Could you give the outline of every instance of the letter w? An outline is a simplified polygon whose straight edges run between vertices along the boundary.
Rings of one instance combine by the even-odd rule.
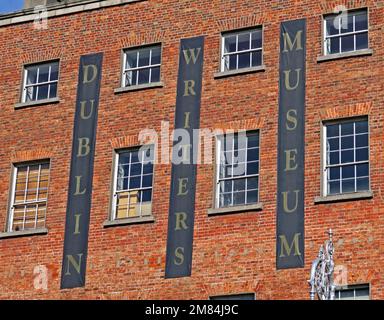
[[[201,51],[201,47],[197,48],[196,48],[185,50],[183,50],[184,57],[187,64],[189,64],[192,58],[194,64],[196,64],[196,62],[199,56]],[[197,54],[196,52],[195,50],[197,50]]]

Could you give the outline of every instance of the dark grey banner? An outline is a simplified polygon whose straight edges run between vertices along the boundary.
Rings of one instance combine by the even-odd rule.
[[[196,170],[197,152],[193,152],[199,142],[197,136],[193,134],[193,130],[200,128],[200,107],[202,83],[202,78],[204,51],[204,37],[182,39],[180,45],[179,67],[177,89],[175,124],[175,129],[181,129],[175,131],[172,155],[172,164],[171,187],[169,214],[165,278],[191,276],[194,221],[196,180]]]
[[[280,39],[279,106],[278,141],[277,220],[276,265],[278,269],[304,267],[304,170],[305,96],[306,56],[306,19],[301,20],[289,21],[281,23]]]
[[[61,289],[79,287],[83,287],[85,283],[86,266],[88,243],[88,238],[91,204],[93,171],[97,121],[103,53],[81,56],[80,62],[76,106],[73,136],[72,153],[66,219],[64,247],[61,280]]]

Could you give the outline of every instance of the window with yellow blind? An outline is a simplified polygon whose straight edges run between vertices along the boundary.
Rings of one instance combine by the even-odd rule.
[[[113,208],[111,218],[112,220],[136,218],[151,216],[152,202],[153,163],[153,146],[145,146],[140,148],[135,148],[116,152],[114,179],[114,185]]]
[[[8,232],[28,230],[44,228],[45,226],[47,203],[50,168],[49,160],[44,162],[15,165],[13,173],[13,179],[11,205],[9,215]]]

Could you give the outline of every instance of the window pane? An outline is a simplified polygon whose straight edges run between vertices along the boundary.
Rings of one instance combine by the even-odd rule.
[[[361,34],[357,34],[356,37],[356,50],[368,49],[368,33],[363,33]]]
[[[233,181],[231,180],[228,180],[220,182],[220,192],[223,193],[227,193],[232,192],[232,187]]]
[[[149,83],[149,69],[142,69],[138,71],[139,73],[138,81],[138,85],[142,84]]]
[[[354,125],[353,121],[352,123],[345,123],[341,125],[341,135],[350,135],[354,133],[353,129]]]
[[[220,207],[226,207],[231,205],[232,201],[232,194],[230,193],[224,193],[226,194],[222,193],[224,194],[220,194],[220,204],[219,202]]]
[[[253,191],[248,191],[247,194],[247,203],[257,203],[258,201],[258,190],[251,190]]]
[[[354,291],[353,289],[351,290],[342,290],[340,293],[340,298],[343,299],[352,299],[353,301],[354,295]]]
[[[259,135],[258,133],[254,133],[252,134],[248,134],[247,136],[248,148],[258,147],[259,145]]]
[[[338,151],[336,152],[330,152],[329,155],[329,163],[327,163],[331,165],[338,164],[339,164],[339,153]]]
[[[134,163],[136,164],[132,164],[130,170],[130,176],[136,176],[141,174],[141,170],[142,166],[141,163]]]
[[[348,14],[347,19],[346,19],[342,17],[341,20],[340,24],[341,28],[341,33],[346,33],[353,32],[353,16],[352,14]]]
[[[260,66],[262,63],[262,51],[258,51],[256,52],[252,52],[252,66]]]
[[[140,188],[140,182],[141,178],[140,176],[138,177],[131,177],[130,180],[129,185],[129,189],[136,189]]]
[[[152,51],[151,63],[152,65],[156,64],[160,64],[161,58],[161,50],[160,45],[159,47],[153,48]]]
[[[150,82],[152,83],[155,82],[159,82],[160,80],[160,67],[154,67],[156,68],[152,68],[151,73],[151,78]]]
[[[328,144],[327,146],[329,151],[339,150],[339,141],[340,141],[338,137],[336,138],[334,138],[328,139]]]
[[[49,85],[42,85],[44,86],[39,86],[38,89],[38,95],[37,99],[39,100],[43,99],[47,99],[48,97],[48,91]]]
[[[259,164],[256,160],[256,162],[247,163],[247,175],[258,174],[259,168]]]
[[[251,47],[253,49],[258,48],[262,48],[262,31],[260,30],[258,31],[256,31],[252,32],[252,36]]]
[[[254,161],[259,160],[259,148],[254,148],[252,149],[248,149],[247,154],[247,159],[248,163],[250,161]]]
[[[353,150],[350,150],[346,151],[342,151],[341,154],[341,163],[345,163],[354,162],[354,152]]]
[[[247,189],[249,190],[254,189],[258,189],[258,177],[254,177],[256,178],[248,178],[247,181]]]
[[[238,34],[238,51],[247,50],[251,49],[250,48],[250,34],[248,33]]]
[[[38,81],[39,83],[46,82],[49,80],[49,69],[50,65],[41,65],[39,69],[39,77]]]
[[[354,179],[351,179],[347,180],[343,180],[342,183],[342,191],[343,193],[350,192],[354,192],[355,190],[355,183]]]
[[[346,137],[342,137],[341,140],[341,149],[349,149],[354,147],[354,136],[348,136]]]
[[[238,68],[245,68],[250,67],[250,54],[249,52],[247,53],[239,54],[238,57]]]
[[[357,186],[357,191],[364,191],[369,190],[369,178],[359,178],[356,180]]]
[[[368,134],[364,134],[362,135],[357,135],[356,138],[356,146],[357,148],[361,147],[365,147],[368,146]]]
[[[245,192],[238,192],[233,194],[233,205],[241,205],[245,204]]]
[[[339,33],[339,18],[334,17],[330,17],[326,19],[326,29],[327,35],[335,35]]]
[[[142,188],[152,187],[152,183],[153,177],[152,175],[145,175],[144,177],[143,175],[142,184]]]
[[[141,201],[143,202],[147,202],[151,201],[152,194],[152,190],[144,190],[143,192],[142,190]]]
[[[366,164],[363,164],[357,165],[357,175],[358,177],[367,176],[369,175],[369,166],[366,162]]]
[[[368,30],[368,22],[367,13],[365,12],[363,13],[356,14],[355,19],[355,30],[357,31],[364,30]]]
[[[339,37],[336,37],[328,39],[328,53],[332,54],[336,53],[340,53],[340,39]]]
[[[51,68],[50,81],[58,80],[58,75],[59,63],[57,62],[51,64]]]
[[[27,84],[33,84],[37,83],[37,72],[38,68],[36,67],[29,67],[27,73]]]
[[[348,35],[350,36],[345,36],[341,38],[341,51],[344,52],[353,51],[354,49],[354,35]]]
[[[367,161],[368,159],[368,148],[363,148],[361,149],[357,149],[356,152],[356,161]]]
[[[239,164],[234,164],[233,167],[233,176],[240,176],[245,175],[245,163],[237,163]]]
[[[35,101],[37,97],[37,87],[28,87],[26,90],[26,99],[27,103],[29,101]]]
[[[356,133],[367,133],[368,131],[368,121],[358,121],[356,122],[355,123],[355,127]]]
[[[334,182],[329,182],[328,185],[328,194],[336,194],[340,193],[340,182],[338,181],[332,181]]]
[[[133,51],[135,52],[127,52],[126,55],[126,69],[135,68],[137,67],[137,51]]]
[[[234,179],[233,188],[234,192],[238,191],[242,191],[245,190],[245,179],[236,179],[235,181]]]
[[[331,180],[336,180],[340,179],[340,168],[338,167],[334,168],[330,168],[328,171],[328,179]]]
[[[349,166],[346,166],[342,167],[342,178],[344,179],[349,178],[353,178],[355,175],[355,166],[353,165]]]
[[[339,125],[337,124],[335,125],[328,125],[327,128],[327,137],[332,137],[339,136]]]
[[[141,49],[143,50],[139,50],[139,62],[138,66],[140,67],[147,66],[149,65],[150,51],[149,49]]]
[[[143,169],[143,174],[145,174],[152,173],[153,171],[153,163],[146,163],[148,164],[144,164]]]
[[[51,84],[50,87],[49,98],[55,98],[57,95],[57,83],[53,83],[55,84]]]
[[[236,50],[236,36],[228,36],[230,37],[225,37],[224,43],[225,53],[231,52],[235,52]]]
[[[137,71],[130,71],[126,72],[126,86],[136,85],[137,83]]]

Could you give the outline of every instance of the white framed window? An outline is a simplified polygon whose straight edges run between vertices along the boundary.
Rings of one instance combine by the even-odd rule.
[[[60,62],[56,61],[39,64],[25,66],[24,71],[23,87],[22,98],[22,102],[29,102],[41,100],[51,99],[57,97],[58,84],[59,68],[59,63]]]
[[[370,288],[369,284],[363,284],[359,285],[352,285],[348,286],[345,288],[340,288],[335,290],[335,300],[370,300]]]
[[[50,165],[49,161],[15,165],[13,169],[13,173],[11,201],[8,224],[8,232],[45,228],[45,224],[47,207],[48,190],[50,170]]]
[[[221,208],[234,206],[238,206],[257,203],[259,198],[259,131],[238,133],[224,135],[217,138],[217,157],[216,161],[217,165],[216,174],[216,207]]]
[[[334,54],[339,54],[341,53],[368,49],[368,12],[367,8],[362,10],[348,11],[344,16],[343,14],[337,15],[328,15],[324,17],[324,32],[323,30],[324,38],[324,51],[325,55]]]
[[[262,27],[252,29],[234,32],[222,33],[221,66],[221,70],[222,72],[239,69],[260,66],[262,65],[263,37]]]
[[[363,119],[351,120],[346,120],[338,122],[331,122],[323,125],[323,135],[324,139],[323,148],[323,179],[325,182],[323,188],[323,195],[331,195],[364,191],[370,191],[369,160],[369,137],[368,118]]]
[[[153,83],[160,82],[161,51],[161,44],[157,45],[132,49],[128,49],[124,51],[123,60],[122,87],[134,86]]]
[[[153,170],[154,149],[153,145],[142,148],[133,148],[125,150],[120,150],[115,153],[115,157],[113,206],[111,220],[143,217],[151,215],[152,209]]]

